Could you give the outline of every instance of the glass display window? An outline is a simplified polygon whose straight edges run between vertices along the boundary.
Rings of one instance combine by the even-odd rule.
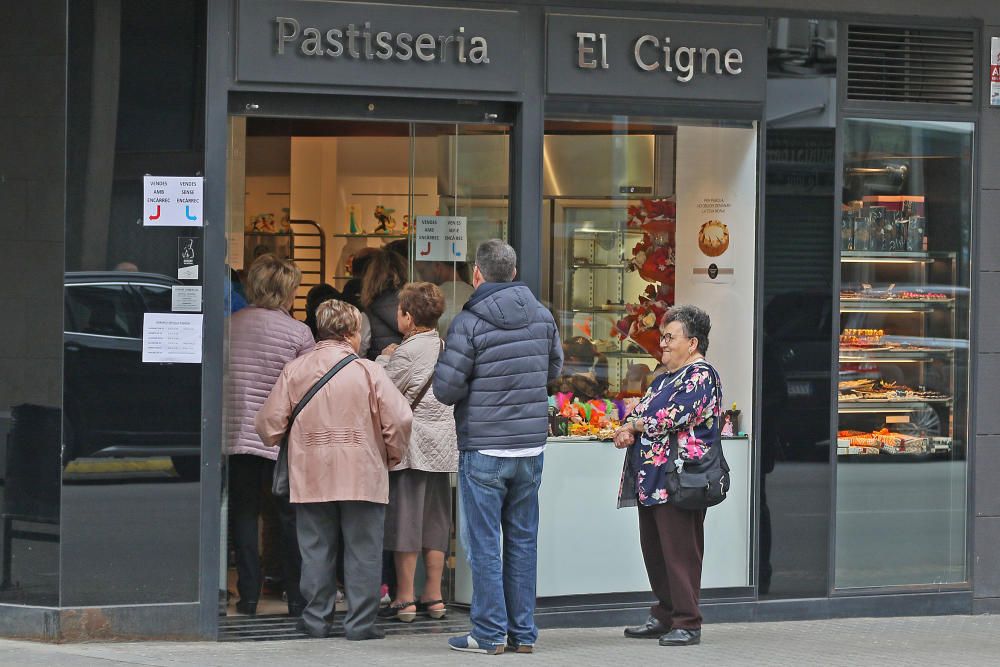
[[[966,578],[966,542],[970,249],[973,124],[965,123],[857,119],[844,123],[844,184],[842,208],[837,463],[836,588],[961,582]]]
[[[550,301],[563,341],[565,360],[562,376],[550,384],[552,411],[563,418],[554,427],[554,435],[607,435],[631,402],[641,396],[660,370],[659,325],[668,307],[686,302],[704,308],[713,319],[712,342],[707,356],[722,372],[727,404],[745,416],[733,433],[750,431],[749,409],[752,397],[754,299],[757,195],[757,132],[755,124],[677,122],[617,116],[603,120],[550,120],[545,123],[543,219],[547,230],[545,298]]]

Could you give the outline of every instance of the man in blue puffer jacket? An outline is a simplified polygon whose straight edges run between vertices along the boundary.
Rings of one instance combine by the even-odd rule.
[[[554,318],[523,283],[515,282],[516,254],[512,246],[494,238],[478,246],[473,277],[475,291],[449,328],[445,348],[434,371],[433,388],[435,398],[454,407],[460,454],[458,474],[461,506],[460,536],[472,571],[471,634],[448,640],[452,650],[500,654],[507,648],[520,653],[531,653],[538,634],[534,621],[537,557],[538,497],[548,422],[547,383],[560,375],[563,359],[562,347]]]

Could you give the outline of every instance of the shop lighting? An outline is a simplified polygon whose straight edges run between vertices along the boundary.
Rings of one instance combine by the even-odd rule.
[[[889,258],[841,257],[841,263],[868,263],[891,264],[916,264],[931,263],[935,260],[931,258]]]
[[[909,309],[882,309],[860,308],[842,307],[840,310],[841,313],[869,313],[884,314],[907,313],[923,313],[923,310]]]
[[[928,360],[924,359],[904,358],[877,358],[855,357],[846,357],[842,356],[839,358],[841,363],[919,363]]]
[[[880,414],[888,412],[897,413],[912,413],[917,411],[912,408],[903,408],[897,409],[895,408],[887,409],[883,407],[873,407],[871,408],[858,407],[852,408],[838,408],[838,412],[842,414]]]

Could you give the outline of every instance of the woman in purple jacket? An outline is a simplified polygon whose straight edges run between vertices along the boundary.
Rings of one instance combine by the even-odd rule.
[[[278,449],[264,446],[255,429],[255,418],[286,363],[313,349],[314,340],[310,329],[289,314],[302,274],[292,261],[265,254],[254,261],[247,273],[245,289],[249,306],[233,314],[230,321],[230,344],[229,367],[226,376],[226,452],[228,456],[229,498],[238,577],[237,586],[240,598],[236,606],[237,613],[255,615],[262,585],[259,551],[258,520],[263,503],[269,500],[271,481]],[[281,554],[289,615],[300,615],[305,603],[299,591],[300,556],[296,536],[294,514],[287,499],[276,499],[281,527]]]

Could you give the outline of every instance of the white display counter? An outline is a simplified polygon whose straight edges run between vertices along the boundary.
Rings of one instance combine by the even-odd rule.
[[[624,451],[615,449],[611,443],[588,440],[552,439],[546,447],[543,477],[540,493],[537,597],[650,591],[639,547],[638,525],[635,508],[616,509]],[[752,451],[749,438],[723,438],[724,453],[731,469],[731,489],[726,501],[708,511],[705,527],[705,551],[702,588],[745,587],[750,585]],[[468,604],[471,598],[471,580],[468,563],[459,540],[456,562],[456,602]]]

